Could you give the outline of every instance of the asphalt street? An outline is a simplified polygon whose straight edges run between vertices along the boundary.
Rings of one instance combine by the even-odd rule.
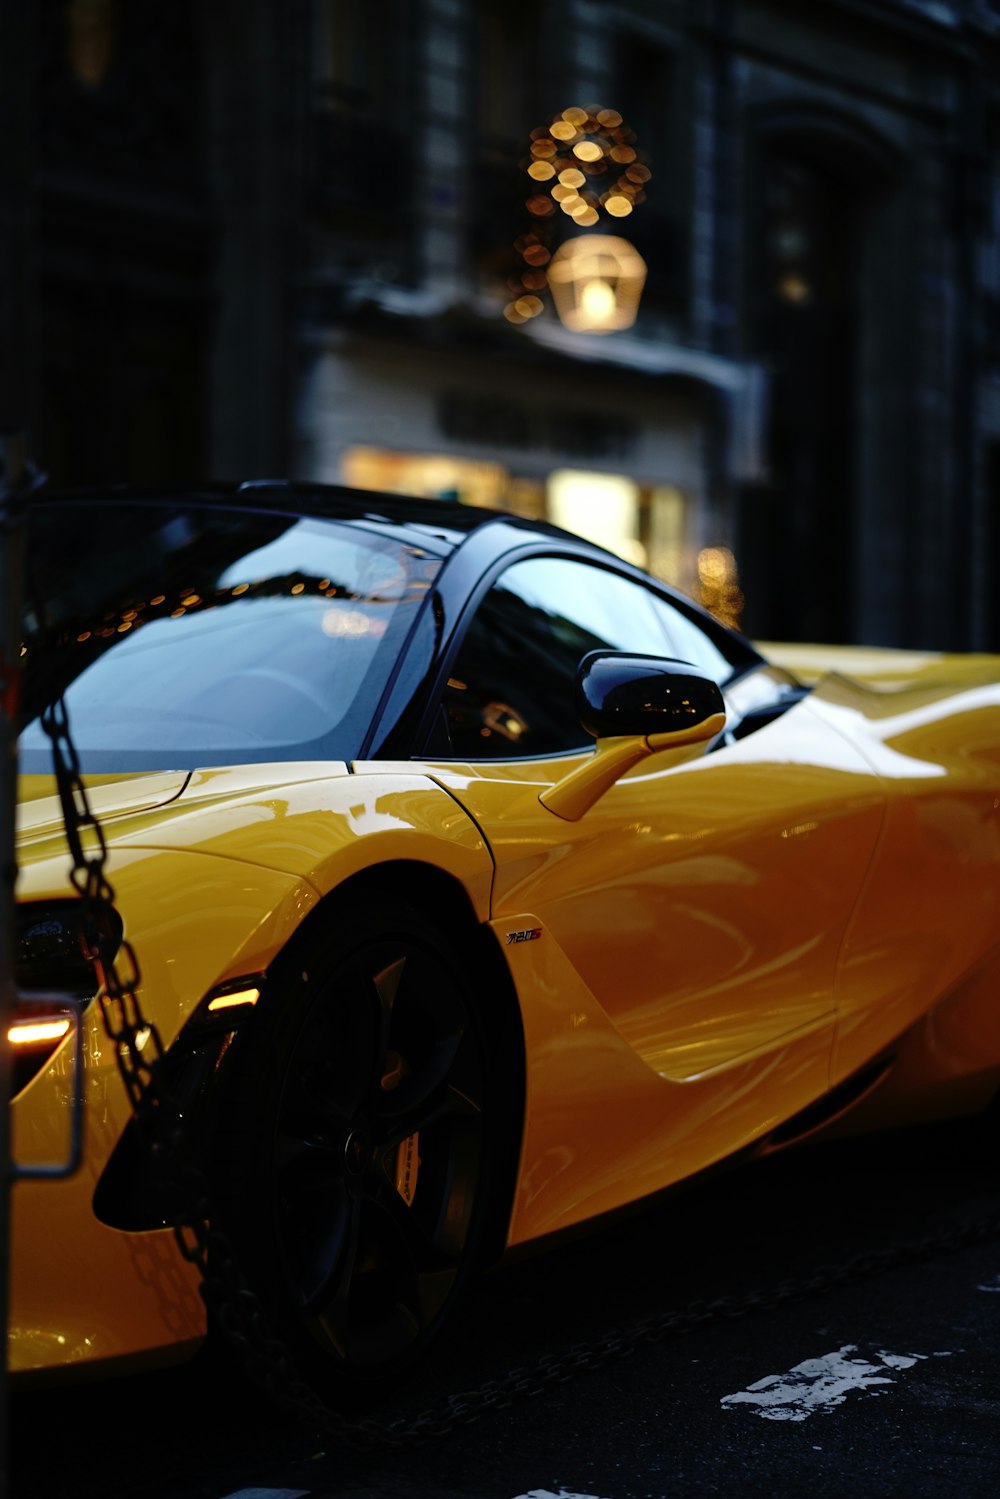
[[[951,1127],[803,1150],[712,1176],[592,1235],[492,1273],[471,1292],[454,1333],[406,1388],[359,1414],[384,1422],[408,1421],[463,1391],[475,1422],[415,1449],[358,1453],[280,1411],[238,1375],[224,1352],[210,1347],[186,1367],[108,1383],[14,1394],[11,1493],[61,1499],[424,1499],[675,1499],[766,1494],[794,1498],[996,1499],[1000,1481],[1000,1164],[977,1135]],[[530,1390],[547,1358],[567,1380],[497,1409],[487,1391],[518,1368]],[[642,1341],[635,1329],[652,1319],[662,1341]],[[987,1225],[955,1247],[957,1224]],[[895,1251],[931,1240],[918,1256]],[[777,1304],[760,1292],[784,1287]]]

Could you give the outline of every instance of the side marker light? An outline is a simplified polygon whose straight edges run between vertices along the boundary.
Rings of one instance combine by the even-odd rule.
[[[248,988],[243,990],[217,995],[210,1000],[207,1008],[209,1012],[213,1013],[239,1006],[255,1005],[260,995],[260,990],[256,988]]]
[[[30,1046],[55,1043],[59,1041],[70,1031],[72,1024],[70,1019],[64,1017],[46,1021],[27,1021],[15,1022],[9,1026],[7,1035],[9,1044],[13,1046]]]

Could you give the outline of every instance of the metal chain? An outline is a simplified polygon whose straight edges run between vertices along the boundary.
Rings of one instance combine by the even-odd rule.
[[[85,937],[100,981],[99,1000],[105,1028],[116,1049],[117,1062],[139,1129],[167,1184],[177,1192],[180,1206],[172,1225],[179,1252],[199,1270],[201,1295],[228,1341],[238,1349],[250,1378],[265,1388],[278,1405],[302,1418],[316,1431],[359,1450],[400,1449],[445,1436],[494,1412],[532,1399],[549,1389],[705,1325],[746,1317],[975,1244],[1000,1239],[1000,1213],[952,1225],[917,1240],[858,1254],[836,1265],[818,1267],[809,1275],[738,1295],[701,1300],[642,1319],[625,1330],[577,1344],[563,1354],[545,1356],[412,1416],[388,1422],[347,1418],[329,1407],[301,1376],[286,1345],[275,1332],[263,1302],[245,1281],[231,1239],[210,1221],[210,1185],[204,1170],[183,1158],[181,1114],[162,1084],[163,1047],[157,1028],[143,1016],[139,1002],[140,970],[131,944],[118,940],[109,918],[115,895],[106,873],[107,848],[100,823],[90,807],[63,700],[56,701],[41,717],[52,743],[54,767],[72,861],[71,881],[82,899]]]
[[[81,899],[84,939],[99,980],[98,998],[106,1034],[115,1046],[116,1061],[144,1144],[165,1185],[177,1194],[178,1207],[171,1226],[181,1256],[199,1270],[201,1296],[229,1342],[237,1347],[250,1378],[266,1387],[277,1402],[347,1442],[359,1425],[327,1407],[298,1374],[288,1349],[274,1331],[262,1301],[246,1282],[230,1237],[210,1222],[210,1183],[204,1169],[184,1159],[182,1113],[162,1082],[164,1050],[157,1027],[143,1015],[138,994],[142,975],[130,942],[119,939],[113,919],[114,890],[106,874],[107,848],[100,822],[90,807],[64,701],[60,698],[45,708],[40,721],[52,744],[53,765],[72,863],[70,878]]]

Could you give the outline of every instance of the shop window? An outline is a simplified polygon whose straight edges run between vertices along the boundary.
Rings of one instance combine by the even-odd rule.
[[[446,454],[405,453],[363,446],[355,446],[346,450],[341,460],[341,476],[344,483],[356,488],[502,509],[533,518],[544,516],[544,487],[540,480],[511,474],[503,465]]]
[[[551,473],[548,483],[548,516],[554,524],[596,543],[637,565],[644,566],[647,560],[645,548],[640,538],[640,497],[638,484],[625,476],[566,469]]]
[[[666,485],[652,488],[648,501],[648,568],[656,576],[688,593],[693,593],[695,578],[687,532],[688,524],[688,501],[682,491],[674,486]]]

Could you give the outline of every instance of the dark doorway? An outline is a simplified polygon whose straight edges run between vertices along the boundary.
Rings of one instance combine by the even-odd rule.
[[[746,599],[745,628],[756,637],[841,642],[850,640],[852,612],[851,566],[854,523],[852,477],[855,437],[855,379],[859,219],[858,194],[847,177],[807,143],[783,140],[769,146],[763,159],[755,251],[749,258],[751,281],[747,298],[752,352],[763,359],[771,374],[771,403],[767,436],[768,484],[743,495],[740,520],[740,562]]]

